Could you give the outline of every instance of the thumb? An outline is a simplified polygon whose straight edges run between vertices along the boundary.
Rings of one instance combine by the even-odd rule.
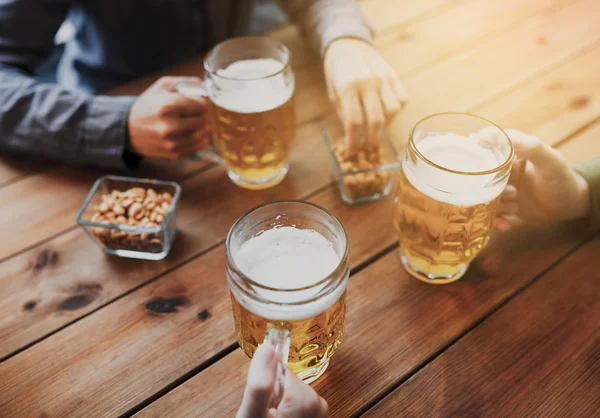
[[[156,85],[168,91],[173,91],[174,87],[179,83],[199,84],[203,83],[201,79],[197,77],[183,76],[162,76],[156,83]]]
[[[248,373],[247,382],[242,402],[236,418],[267,418],[269,413],[270,403],[273,393],[276,380],[277,366],[277,360],[276,353],[270,345],[266,344],[261,344],[257,349],[251,362]]]
[[[507,129],[506,132],[511,140],[516,157],[530,161],[537,169],[547,172],[555,171],[564,167],[564,159],[560,153],[536,137],[524,133],[514,129]]]

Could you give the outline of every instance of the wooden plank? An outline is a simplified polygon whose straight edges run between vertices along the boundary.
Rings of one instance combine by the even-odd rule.
[[[600,415],[600,327],[600,282],[599,278],[600,262],[597,256],[600,252],[600,238],[597,238],[576,252],[460,340],[363,416],[370,417],[392,416],[399,411],[408,416],[536,416],[591,417]]]
[[[591,159],[600,157],[600,121],[599,120],[581,133],[571,138],[566,142],[561,144],[558,148],[565,156],[569,162],[578,162],[587,161]]]
[[[572,228],[562,225],[553,230],[518,230],[509,235],[494,236],[489,246],[462,280],[450,286],[432,286],[420,282],[405,274],[395,250],[352,277],[348,288],[347,321],[344,340],[325,374],[313,386],[329,402],[331,417],[347,417],[356,414],[362,406],[374,401],[379,395],[413,372],[429,358],[468,330],[470,326],[493,310],[544,270],[558,258],[575,248],[581,240],[567,232]],[[205,416],[233,416],[241,400],[245,375],[249,361],[241,350],[236,351],[193,377],[140,412],[141,417],[158,417],[167,414],[180,417]]]
[[[0,156],[0,188],[12,183],[32,174],[46,169],[52,166],[53,164],[36,161],[27,160],[19,157],[9,156]]]
[[[565,2],[561,0],[546,0],[531,2],[525,2],[518,0],[493,1],[485,0],[473,0],[466,2],[454,3],[454,7],[433,17],[406,25],[399,26],[397,30],[376,38],[375,44],[390,57],[396,57],[398,63],[402,58],[402,66],[395,67],[402,74],[407,74],[431,64],[451,55],[457,51],[464,50],[485,39],[500,33],[514,30],[514,25],[543,11],[554,10],[565,6]]]
[[[182,200],[179,227],[187,233],[179,237],[172,254],[165,260],[159,263],[143,263],[111,259],[109,264],[98,252],[97,248],[78,230],[26,252],[3,265],[0,283],[14,283],[10,286],[0,286],[0,298],[7,301],[0,310],[7,313],[0,316],[0,358],[7,355],[108,302],[194,255],[221,242],[229,224],[247,208],[259,203],[281,197],[301,197],[326,185],[330,179],[320,173],[328,164],[327,157],[318,137],[318,126],[337,126],[332,116],[299,129],[298,147],[294,153],[292,168],[288,180],[272,192],[248,193],[233,187],[228,181],[221,170],[211,173],[204,173],[196,179],[183,182],[185,196]],[[50,315],[63,300],[69,297],[69,289],[76,289],[80,282],[102,282],[104,287],[90,303],[76,310]],[[45,268],[40,273],[34,270],[37,258],[46,251],[56,255],[57,264]],[[32,300],[37,300],[40,315],[22,311],[22,307]],[[533,108],[544,108],[547,98],[540,95],[540,102],[532,101],[528,104]],[[501,119],[505,113],[504,108],[498,108],[498,114],[485,113],[493,119]],[[556,116],[551,111],[546,119],[540,117],[535,120],[542,125]],[[569,124],[573,132],[579,128],[577,119],[570,119]],[[459,94],[463,87],[455,84],[453,95]],[[510,99],[504,105],[510,108],[515,105]],[[489,59],[493,59],[495,51],[489,50]],[[513,74],[516,67],[504,67]],[[474,105],[480,96],[474,96],[471,100]],[[547,82],[551,81],[553,72],[549,74]],[[87,264],[79,263],[84,258]],[[479,113],[476,106],[472,111]],[[67,268],[70,274],[63,274]],[[281,194],[280,190],[290,191]],[[575,69],[577,65],[568,68]],[[21,279],[13,280],[17,276]]]
[[[590,50],[536,79],[521,88],[515,90],[479,108],[477,113],[482,116],[491,118],[497,123],[507,128],[516,128],[540,137],[549,144],[556,144],[564,138],[573,133],[573,126],[584,126],[597,119],[600,115],[600,80],[597,69],[600,64],[600,44]]]
[[[369,0],[361,2],[361,9],[367,23],[377,35],[393,31],[409,22],[427,17],[465,2],[465,0]]]
[[[0,364],[0,416],[4,417],[24,415],[79,416],[117,415],[123,413],[220,351],[228,348],[235,340],[227,285],[223,268],[223,245],[216,250],[196,259],[155,282],[136,291]],[[341,202],[333,189],[328,188],[312,200],[331,209],[343,222],[350,237],[353,266],[363,263],[382,245],[391,245],[395,239],[393,228],[374,227],[364,219],[385,220],[388,225],[391,209],[390,201],[356,207],[350,207]],[[33,315],[56,317],[67,316],[84,301],[100,299],[117,287],[118,282],[106,282],[99,277],[80,282],[79,288],[64,287],[55,304],[36,307],[27,312]],[[147,304],[158,298],[170,299],[173,303],[173,313],[160,314],[148,309]],[[136,281],[135,269],[141,270],[138,264],[132,263],[132,274],[126,279]],[[25,367],[29,369],[15,374],[14,367]],[[33,385],[41,385],[23,392],[24,385]],[[209,311],[200,320],[197,315],[205,310]],[[162,354],[170,356],[168,361],[160,361]],[[228,227],[231,222],[225,219],[221,224]],[[78,403],[85,398],[85,406]],[[30,398],[24,403],[24,395]],[[126,260],[115,260],[120,264]],[[89,272],[94,275],[92,267]]]
[[[427,115],[439,112],[465,110],[474,104],[482,104],[503,92],[534,77],[541,72],[547,71],[561,62],[589,48],[600,40],[600,32],[595,22],[600,18],[600,10],[594,0],[584,0],[566,4],[564,8],[548,11],[526,21],[513,30],[480,44],[462,53],[457,54],[440,64],[403,78],[408,87],[411,101],[405,111],[401,113],[391,126],[392,136],[401,149],[408,139],[409,132],[417,121]],[[401,68],[407,57],[389,56],[384,50],[384,54],[396,68]]]

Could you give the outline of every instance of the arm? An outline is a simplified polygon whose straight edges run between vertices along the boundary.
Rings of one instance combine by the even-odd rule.
[[[574,170],[580,174],[585,179],[589,186],[590,202],[590,212],[589,217],[591,230],[600,230],[600,158],[586,162],[574,165]]]
[[[332,41],[341,38],[354,38],[371,43],[371,31],[363,20],[361,12],[357,2],[353,0],[280,0],[280,4],[290,19],[301,28],[304,35],[308,37],[311,43],[323,57],[327,48]]]
[[[134,97],[122,97],[94,96],[82,91],[65,89],[56,84],[40,83],[33,78],[35,69],[51,53],[54,35],[66,16],[70,1],[30,0],[7,0],[0,2],[0,151],[47,157],[57,160],[74,163],[113,167],[123,166],[127,131],[127,117]]]
[[[377,146],[383,130],[406,104],[407,96],[405,89],[396,72],[371,44],[371,32],[362,17],[357,0],[282,0],[280,3],[291,19],[299,25],[304,33],[319,51],[323,60],[328,95],[344,125],[346,147],[346,155],[352,157],[362,149]]]

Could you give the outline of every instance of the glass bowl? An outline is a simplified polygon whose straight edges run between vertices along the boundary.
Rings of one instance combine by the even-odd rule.
[[[382,137],[381,148],[377,157],[378,165],[368,164],[369,168],[362,169],[355,164],[340,161],[335,153],[336,144],[329,135],[326,129],[321,130],[322,136],[333,162],[336,183],[341,197],[343,201],[349,204],[358,204],[382,199],[390,193],[396,178],[398,169],[401,165],[396,148],[393,145],[386,134]]]
[[[181,192],[180,186],[174,182],[116,176],[105,176],[98,179],[94,184],[81,208],[77,214],[77,222],[85,231],[88,235],[106,254],[129,258],[152,260],[162,260],[169,252],[176,233],[175,213]],[[141,219],[137,221],[129,221],[130,217],[120,216],[116,219],[113,212],[110,218],[105,220],[103,215],[97,215],[97,210],[104,202],[102,196],[116,191],[113,199],[127,200],[127,196],[121,193],[132,188],[141,188],[146,189],[143,200],[137,203],[137,208]],[[123,210],[126,214],[131,215],[132,203],[128,201],[119,207],[118,211]],[[149,213],[153,221],[148,220],[146,213]],[[164,202],[170,203],[169,207],[163,206]],[[168,197],[163,193],[168,193],[171,197],[169,202]],[[149,188],[155,192],[146,192]]]

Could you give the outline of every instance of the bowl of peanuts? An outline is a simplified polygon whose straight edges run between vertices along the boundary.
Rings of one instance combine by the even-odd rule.
[[[77,222],[106,254],[129,258],[152,260],[161,260],[169,253],[176,232],[175,213],[181,190],[179,185],[174,182],[116,176],[109,175],[99,178],[93,186],[77,215]]]
[[[336,182],[342,200],[349,204],[358,204],[382,199],[389,194],[393,186],[401,162],[398,158],[397,150],[390,141],[387,135],[383,135],[382,139],[377,145],[370,148],[364,149],[353,155],[349,155],[345,141],[341,138],[333,141],[324,128],[321,133],[333,161]]]

